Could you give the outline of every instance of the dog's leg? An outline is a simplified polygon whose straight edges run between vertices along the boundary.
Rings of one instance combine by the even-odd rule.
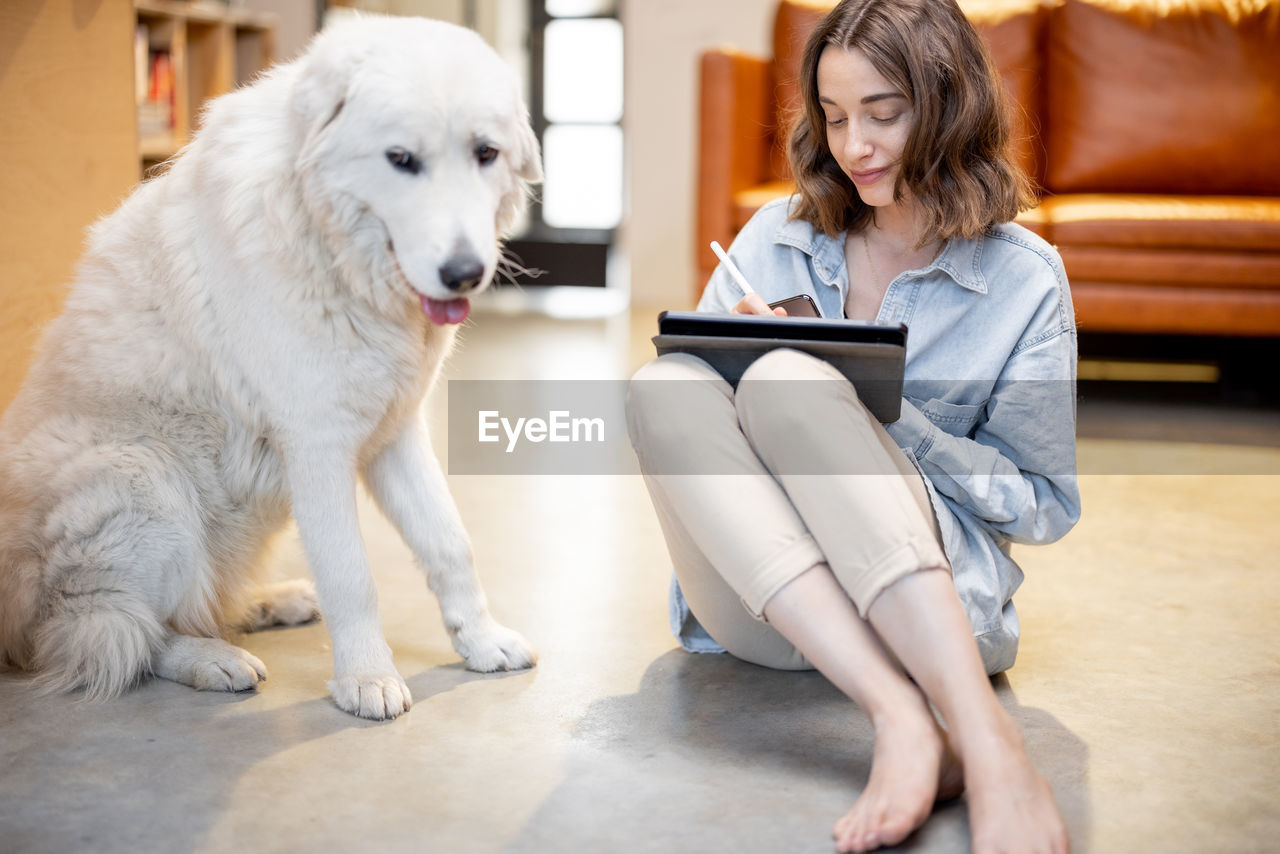
[[[430,447],[425,428],[416,417],[407,424],[398,437],[370,462],[365,471],[365,480],[384,514],[393,522],[426,571],[428,584],[439,600],[445,624],[457,652],[466,660],[469,669],[483,672],[527,668],[535,663],[536,655],[522,636],[496,622],[490,614],[486,599],[474,568],[470,542],[436,457]]]
[[[367,719],[391,719],[410,709],[410,691],[394,667],[393,658],[382,631],[377,603],[377,594],[358,524],[355,473],[343,453],[335,454],[331,446],[298,443],[287,456],[293,512],[315,581],[316,590],[333,645],[334,679],[328,684],[337,705],[343,710]]]
[[[194,637],[170,632],[164,647],[153,658],[153,670],[157,676],[202,690],[234,692],[256,689],[259,683],[267,678],[266,668],[260,660],[246,651],[221,639]]]
[[[250,632],[278,626],[297,626],[318,620],[321,616],[318,599],[313,583],[305,579],[293,579],[263,586],[255,591],[249,602],[240,624],[241,628]]]

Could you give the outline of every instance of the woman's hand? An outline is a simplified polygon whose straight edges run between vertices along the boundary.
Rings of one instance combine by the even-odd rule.
[[[768,316],[786,316],[787,312],[782,308],[771,309],[759,294],[753,293],[745,296],[730,310],[733,313],[763,315]]]

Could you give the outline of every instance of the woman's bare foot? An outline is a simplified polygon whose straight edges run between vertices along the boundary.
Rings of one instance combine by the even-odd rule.
[[[1022,737],[1015,723],[1003,713],[993,731],[964,745],[964,781],[968,791],[969,816],[972,835],[972,851],[977,854],[1066,854],[1070,848],[1068,835],[1056,806],[1051,788],[1043,776],[1035,769],[1026,753]]]
[[[833,832],[838,852],[863,852],[902,841],[928,818],[936,801],[957,797],[964,789],[963,767],[927,708],[921,702],[881,717],[876,723],[876,739],[871,773],[866,788],[845,816],[837,821]]]

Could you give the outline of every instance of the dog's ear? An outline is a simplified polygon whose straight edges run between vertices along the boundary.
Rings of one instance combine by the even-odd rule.
[[[348,89],[366,54],[366,47],[359,41],[348,41],[327,30],[315,38],[304,57],[299,61],[300,67],[290,95],[289,108],[301,145],[305,147],[336,119],[344,107]],[[342,29],[340,24],[334,30]]]
[[[499,203],[497,221],[499,234],[505,235],[514,227],[526,208],[531,194],[528,184],[541,182],[543,177],[538,140],[525,114],[522,110],[521,119],[517,124],[516,135],[510,155],[510,175]]]
[[[518,124],[517,138],[513,155],[515,173],[523,180],[530,183],[540,183],[543,179],[543,175],[538,141],[526,114]]]

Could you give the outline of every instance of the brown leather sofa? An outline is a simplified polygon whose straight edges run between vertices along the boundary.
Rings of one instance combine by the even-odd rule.
[[[1056,245],[1064,259],[1081,331],[1280,337],[1280,0],[960,0],[990,49],[1014,102],[1018,158],[1044,189],[1042,204],[1019,219]],[[761,204],[792,191],[782,147],[788,120],[798,97],[796,81],[804,40],[833,3],[826,0],[783,0],[776,11],[773,59],[756,58],[725,47],[702,55],[698,219],[699,292],[716,261],[707,244],[714,239],[725,245]]]

